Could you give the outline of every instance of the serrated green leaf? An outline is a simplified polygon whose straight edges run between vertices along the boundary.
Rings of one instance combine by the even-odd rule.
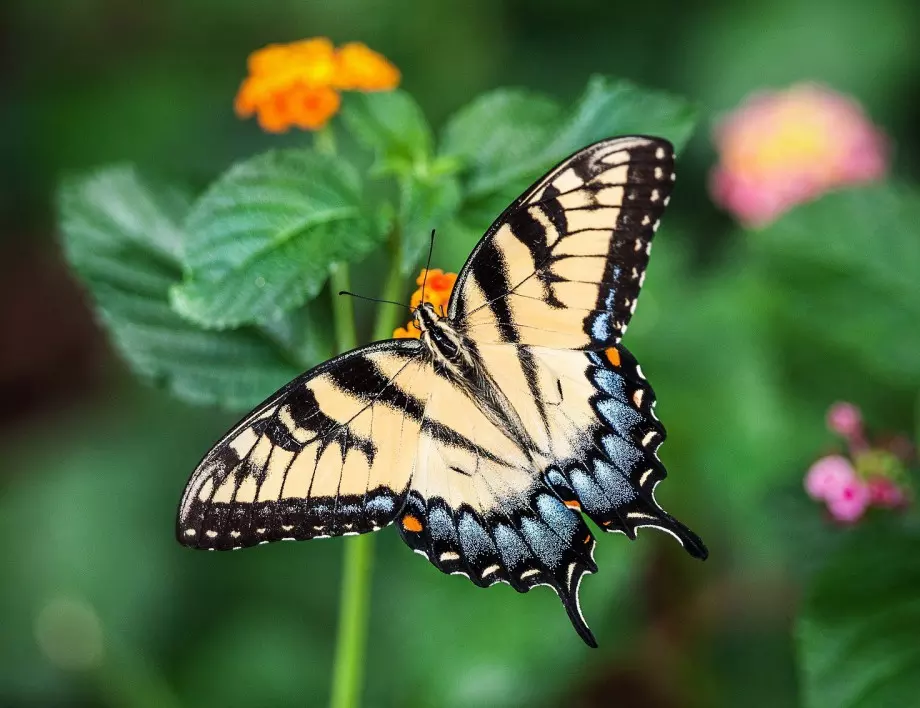
[[[446,174],[434,177],[413,175],[401,181],[400,220],[403,229],[402,250],[402,268],[405,274],[417,267],[429,243],[431,229],[441,229],[453,218],[461,202],[461,193],[459,183],[455,177]]]
[[[798,647],[802,670],[804,704],[808,708],[886,708],[890,706],[913,705],[920,694],[920,653],[917,642],[920,631],[920,539],[904,531],[888,528],[854,531],[851,539],[838,550],[815,580],[802,609],[797,628]]]
[[[898,382],[920,382],[920,326],[920,241],[916,234],[916,225],[920,220],[920,194],[907,188],[881,185],[835,193],[797,208],[762,231],[745,235],[764,260],[767,277],[772,279],[781,304],[780,314],[807,336],[816,336],[848,351],[871,372]]]
[[[194,205],[186,221],[185,282],[171,290],[171,302],[177,313],[201,326],[220,329],[276,319],[285,311],[298,307],[321,292],[332,263],[360,260],[381,238],[362,204],[360,179],[352,167],[334,157],[303,149],[269,152],[231,167]]]
[[[377,170],[406,173],[414,165],[424,162],[431,155],[432,136],[430,127],[420,107],[408,93],[400,90],[387,92],[353,93],[346,97],[342,113],[345,122],[352,134],[365,146],[375,151],[377,158]]]
[[[140,377],[162,384],[176,396],[195,403],[217,404],[236,409],[250,407],[300,372],[253,329],[222,333],[203,331],[180,318],[168,305],[168,290],[181,277],[177,255],[184,239],[179,225],[183,201],[168,189],[158,188],[141,179],[132,168],[115,167],[68,180],[59,192],[60,222],[66,256],[92,294],[97,310],[117,349]]]

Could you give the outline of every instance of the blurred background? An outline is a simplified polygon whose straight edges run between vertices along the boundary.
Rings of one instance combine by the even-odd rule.
[[[703,537],[712,553],[705,565],[693,562],[668,538],[646,531],[634,544],[618,534],[598,540],[598,573],[583,584],[583,607],[602,648],[586,651],[549,590],[519,596],[504,584],[485,592],[441,573],[409,552],[391,529],[378,534],[366,691],[368,706],[546,705],[647,707],[800,705],[802,675],[797,666],[794,621],[812,573],[844,534],[801,490],[806,468],[838,443],[825,427],[825,410],[837,399],[856,402],[873,429],[917,438],[920,293],[827,265],[796,259],[797,246],[777,234],[744,229],[713,204],[708,185],[717,156],[711,135],[717,119],[756,91],[813,79],[852,96],[892,142],[892,178],[905,184],[920,177],[920,56],[915,36],[920,10],[915,0],[769,0],[762,2],[475,0],[457,4],[422,0],[246,1],[11,0],[0,7],[0,442],[3,463],[0,478],[0,704],[7,706],[320,706],[328,702],[343,540],[276,545],[238,554],[197,554],[179,547],[172,536],[176,505],[190,470],[239,413],[193,408],[135,380],[112,348],[62,255],[55,224],[54,189],[66,174],[111,162],[134,162],[145,171],[199,190],[237,158],[305,140],[303,135],[269,136],[233,115],[232,102],[253,48],[323,34],[338,42],[361,40],[390,58],[436,128],[480,92],[502,86],[531,87],[569,105],[581,93],[589,74],[601,73],[686,96],[702,111],[698,130],[678,161],[678,189],[658,239],[640,311],[626,339],[655,387],[669,438],[661,452],[670,474],[657,499]],[[888,232],[879,228],[867,248],[884,248]]]

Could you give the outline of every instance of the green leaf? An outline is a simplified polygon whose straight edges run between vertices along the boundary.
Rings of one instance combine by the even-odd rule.
[[[294,309],[319,294],[333,263],[360,260],[381,238],[363,207],[360,180],[356,172],[340,159],[306,150],[287,150],[266,153],[230,168],[194,205],[186,221],[188,240],[185,252],[186,275],[183,284],[172,289],[171,302],[176,311],[193,322],[209,328],[225,328],[277,319],[284,311]]]
[[[89,289],[101,318],[118,350],[138,376],[162,384],[176,396],[195,403],[217,403],[234,409],[245,408],[259,401],[299,372],[275,348],[251,329],[222,333],[203,331],[181,319],[168,305],[168,290],[181,277],[178,257],[184,237],[178,225],[185,203],[175,192],[151,185],[127,167],[112,167],[66,181],[59,193],[60,223],[66,257]]]
[[[808,708],[886,708],[890,706],[913,705],[920,694],[920,653],[917,642],[920,631],[920,538],[890,528],[855,530],[851,539],[831,558],[810,589],[798,622],[797,636],[802,672],[804,705]]]
[[[405,174],[413,165],[426,161],[431,153],[432,136],[430,127],[420,107],[408,93],[400,90],[386,92],[358,93],[347,94],[342,112],[346,124],[354,136],[364,145],[374,150],[377,156],[377,168],[382,172],[392,171]]]
[[[601,139],[628,134],[644,134],[665,137],[673,142],[677,151],[682,148],[691,134],[696,120],[696,108],[683,99],[661,92],[646,90],[629,83],[596,76],[591,79],[583,96],[568,115],[559,118],[557,108],[546,98],[521,92],[498,92],[480,99],[458,113],[445,131],[445,150],[452,150],[476,163],[495,142],[493,133],[508,144],[508,151],[485,163],[483,169],[473,172],[468,187],[471,197],[481,197],[491,192],[499,192],[511,199],[553,165],[578,150]],[[521,137],[510,137],[519,121],[522,127]],[[478,121],[479,146],[475,145]],[[532,118],[525,117],[529,110],[535,112]],[[541,131],[540,126],[545,120],[547,129]]]
[[[449,120],[444,130],[440,154],[460,160],[470,171],[470,190],[479,193],[507,183],[509,173],[514,174],[520,163],[528,161],[545,150],[560,123],[562,110],[553,99],[537,93],[515,89],[500,89],[482,95],[460,110]]]
[[[767,277],[772,279],[780,305],[780,317],[790,326],[801,330],[802,337],[814,337],[844,350],[873,374],[901,384],[920,384],[920,326],[920,241],[916,234],[916,225],[920,220],[920,193],[903,187],[880,185],[831,194],[796,209],[762,231],[745,235],[762,258]]]
[[[589,82],[584,94],[547,151],[560,159],[584,146],[602,139],[619,135],[640,134],[662,137],[671,141],[678,152],[682,149],[693,132],[698,112],[696,107],[684,99],[664,92],[641,88],[629,82],[595,75]]]
[[[461,203],[461,193],[459,183],[454,176],[446,174],[435,176],[413,174],[401,181],[400,220],[403,233],[402,246],[402,268],[404,273],[409,273],[417,267],[428,246],[432,228],[440,230],[451,221]]]

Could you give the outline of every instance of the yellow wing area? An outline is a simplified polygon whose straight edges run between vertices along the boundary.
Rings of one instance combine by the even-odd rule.
[[[459,277],[449,311],[457,326],[478,342],[495,343],[505,342],[568,349],[602,350],[616,344],[625,332],[643,282],[652,240],[672,189],[674,174],[673,146],[657,138],[627,137],[597,143],[570,157],[544,177],[501,215],[474,251]]]

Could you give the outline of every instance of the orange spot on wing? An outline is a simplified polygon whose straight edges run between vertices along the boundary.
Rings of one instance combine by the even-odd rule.
[[[566,507],[576,510],[581,511],[581,506],[578,501],[571,500],[573,501],[565,501],[564,503]]]
[[[592,538],[590,534],[588,534],[585,539],[583,543],[587,544],[591,541],[591,537]]]
[[[403,527],[406,531],[415,532],[421,532],[423,527],[421,523],[415,516],[408,514],[402,518],[402,523]]]
[[[613,367],[618,368],[621,364],[621,359],[619,351],[615,348],[608,348],[605,352],[607,359],[611,363]]]

